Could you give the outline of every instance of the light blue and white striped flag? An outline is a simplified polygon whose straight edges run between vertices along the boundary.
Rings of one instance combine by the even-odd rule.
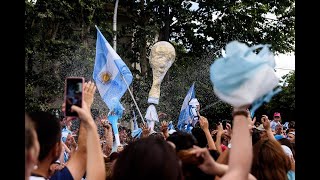
[[[186,96],[182,105],[178,121],[178,125],[177,126],[179,130],[183,130],[186,124],[190,124],[192,121],[192,117],[190,113],[190,109],[189,102],[192,98],[196,98],[195,97],[194,83],[193,83],[188,92]]]
[[[110,45],[100,31],[97,26],[95,26],[97,30],[96,53],[94,69],[93,74],[93,78],[95,81],[96,85],[101,97],[108,107],[110,111],[108,117],[108,118],[112,125],[113,130],[115,137],[115,145],[119,147],[120,142],[117,124],[118,119],[122,117],[123,111],[124,109],[120,102],[121,97],[123,96],[126,91],[128,86],[132,83],[133,77],[131,72],[123,61]],[[126,82],[122,79],[125,78]]]
[[[93,74],[93,78],[95,81],[98,90],[103,100],[108,107],[110,111],[114,111],[118,115],[121,117],[123,109],[123,107],[120,103],[121,96],[123,96],[127,89],[126,83],[124,81],[121,76],[122,75],[125,79],[129,87],[132,82],[133,78],[131,71],[119,56],[110,45],[100,31],[96,25],[97,30],[96,53],[94,69]]]

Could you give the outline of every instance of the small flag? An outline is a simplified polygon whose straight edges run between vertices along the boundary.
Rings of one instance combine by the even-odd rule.
[[[183,125],[192,123],[192,117],[190,113],[190,108],[189,103],[191,99],[195,98],[195,94],[194,85],[196,83],[193,83],[188,92],[186,96],[182,105],[178,121],[178,125],[177,126],[179,130],[185,129],[184,128],[185,126]]]

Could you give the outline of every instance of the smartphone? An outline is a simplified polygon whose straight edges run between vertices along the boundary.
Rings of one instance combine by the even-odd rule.
[[[77,116],[79,115],[75,112],[71,112],[71,106],[74,105],[79,106],[77,107],[82,107],[83,94],[83,90],[84,78],[82,77],[67,77],[65,81],[65,105],[66,103],[65,109],[65,116],[79,117]]]
[[[227,129],[226,128],[228,122],[231,126],[231,122],[228,120],[223,120],[222,123],[223,129]]]

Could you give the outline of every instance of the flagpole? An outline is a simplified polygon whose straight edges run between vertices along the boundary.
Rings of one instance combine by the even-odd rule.
[[[122,78],[124,81],[131,96],[138,111],[141,118],[143,122],[144,125],[145,123],[144,118],[143,117],[138,106],[132,93],[130,89],[128,84],[122,74],[120,73]]]

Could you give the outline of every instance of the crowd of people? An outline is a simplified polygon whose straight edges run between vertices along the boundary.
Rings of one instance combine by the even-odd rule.
[[[35,180],[46,179],[69,179],[106,180],[143,179],[170,180],[217,179],[233,180],[231,179],[288,180],[295,179],[295,122],[283,123],[279,112],[275,112],[271,120],[265,114],[259,119],[250,116],[248,106],[233,108],[232,122],[226,124],[225,129],[220,122],[214,127],[209,127],[209,122],[206,117],[200,116],[199,121],[193,129],[191,133],[179,130],[169,131],[169,119],[162,120],[159,132],[151,131],[147,124],[139,124],[142,131],[141,136],[132,137],[132,129],[119,126],[120,147],[116,145],[113,131],[107,116],[100,116],[94,119],[90,111],[96,89],[95,83],[89,81],[84,84],[84,97],[82,109],[72,105],[72,110],[78,113],[78,117],[64,117],[60,119],[48,112],[27,112],[25,116],[25,179]],[[72,129],[72,123],[77,119],[80,123],[79,129]],[[99,129],[103,129],[103,135],[99,134]],[[62,110],[65,111],[65,105],[62,105]]]

